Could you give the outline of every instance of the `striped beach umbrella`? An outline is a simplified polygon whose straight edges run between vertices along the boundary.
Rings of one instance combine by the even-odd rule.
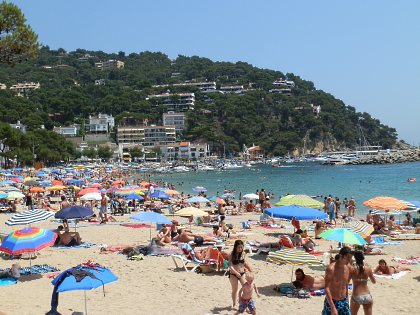
[[[380,196],[368,200],[362,203],[366,206],[366,207],[379,210],[383,210],[387,211],[394,210],[403,210],[408,208],[407,204],[403,202],[403,201],[393,197],[381,196]]]
[[[0,247],[0,251],[2,251],[10,255],[18,255],[24,253],[31,253],[36,252],[46,247],[52,246],[57,238],[57,234],[48,229],[44,229],[33,227],[30,227],[15,231],[4,238]]]
[[[362,238],[366,238],[374,231],[374,227],[372,225],[365,222],[359,221],[353,221],[355,222],[346,223],[344,227],[354,232],[355,233],[359,234]]]
[[[278,264],[306,265],[320,265],[321,263],[316,257],[302,250],[285,248],[278,251],[270,252],[267,257],[266,261]]]
[[[289,264],[293,266],[292,271],[291,278],[292,282],[293,275],[294,265],[321,265],[321,262],[314,256],[302,250],[285,248],[278,251],[270,252],[267,257],[266,261],[277,264]]]
[[[28,225],[37,222],[46,220],[54,216],[55,213],[50,211],[40,210],[27,210],[20,213],[18,213],[13,216],[5,222],[5,224],[10,226],[19,225]]]

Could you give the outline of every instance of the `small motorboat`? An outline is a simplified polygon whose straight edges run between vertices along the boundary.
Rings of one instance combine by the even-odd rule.
[[[408,178],[407,181],[410,182],[416,182],[416,178],[412,177],[414,178]]]

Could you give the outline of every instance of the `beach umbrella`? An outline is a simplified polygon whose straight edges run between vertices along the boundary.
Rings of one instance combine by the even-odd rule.
[[[118,277],[109,269],[99,265],[95,265],[90,263],[91,264],[80,265],[66,270],[60,274],[51,282],[54,286],[51,303],[51,310],[46,314],[58,314],[57,310],[58,304],[58,294],[62,292],[80,290],[84,290],[85,304],[85,314],[87,314],[87,304],[86,291],[102,287],[106,284],[117,281]]]
[[[155,192],[149,195],[149,197],[153,198],[162,199],[169,199],[170,197],[171,196],[161,191],[156,191],[158,192]]]
[[[41,187],[33,187],[28,190],[32,193],[38,193],[45,192],[45,189]]]
[[[167,193],[167,194],[172,196],[175,195],[180,195],[180,192],[179,192],[175,190],[168,189],[163,192]]]
[[[92,183],[94,184],[90,185],[90,187],[95,188],[102,188],[102,185],[99,183]]]
[[[293,276],[293,270],[295,265],[321,265],[321,263],[315,256],[308,253],[302,250],[298,249],[283,248],[283,249],[274,252],[270,252],[267,257],[266,261],[277,264],[288,264],[293,265],[292,272],[292,280]]]
[[[193,203],[206,203],[210,201],[210,200],[204,197],[198,196],[194,196],[192,197],[191,197],[185,200],[188,202]]]
[[[346,223],[344,227],[354,232],[355,233],[359,234],[362,238],[366,238],[370,236],[370,234],[374,231],[374,227],[371,225],[365,222],[359,221],[356,221],[352,222]]]
[[[0,186],[11,185],[15,184],[16,183],[10,180],[5,180],[0,182]]]
[[[185,217],[194,216],[208,216],[208,213],[195,207],[186,207],[175,212],[174,214],[180,216],[187,216]]]
[[[12,180],[11,181],[15,182],[16,183],[20,183],[23,181],[19,178],[15,177],[10,179]]]
[[[402,211],[398,210],[387,210],[389,211],[381,210],[375,210],[375,209],[370,212],[374,215],[398,215],[402,214]]]
[[[98,201],[102,199],[101,193],[97,192],[91,192],[93,193],[88,193],[84,195],[79,199],[82,200],[87,201],[91,201],[95,200]]]
[[[52,185],[55,186],[64,186],[64,183],[60,180],[52,180]]]
[[[5,186],[1,188],[2,191],[7,192],[15,191],[20,192],[20,191],[17,187],[13,186]]]
[[[123,185],[126,183],[122,180],[117,180],[113,182],[112,181],[112,185]]]
[[[327,214],[323,212],[313,208],[304,207],[297,205],[291,205],[289,206],[282,206],[265,209],[265,213],[271,216],[278,218],[282,218],[291,220],[294,216],[298,220],[313,220],[318,219],[320,220],[328,218]]]
[[[249,194],[247,194],[243,195],[243,198],[246,199],[255,200],[259,199],[259,196],[257,194],[251,193]]]
[[[310,208],[314,208],[318,209],[319,208],[323,208],[324,204],[306,195],[286,195],[279,200],[279,202],[275,203],[275,206],[282,206],[297,205]]]
[[[30,227],[14,231],[5,237],[1,243],[0,250],[10,255],[17,255],[25,253],[31,253],[36,252],[46,247],[52,246],[54,244],[57,237],[57,234],[47,229],[42,229],[34,227]],[[30,257],[30,267],[31,265],[31,255]]]
[[[145,223],[166,224],[171,224],[171,221],[165,216],[161,214],[151,211],[144,211],[146,212],[141,212],[129,218]],[[151,239],[151,226],[150,228],[150,241]]]
[[[408,208],[407,204],[403,202],[403,201],[393,197],[381,196],[380,196],[368,200],[362,203],[366,206],[366,207],[374,209],[387,211],[394,210],[403,210]]]
[[[10,200],[21,199],[25,197],[25,195],[19,191],[10,191],[7,196],[6,199]]]
[[[5,222],[5,224],[10,226],[17,225],[28,225],[37,222],[46,220],[52,217],[54,217],[55,213],[50,211],[40,210],[27,210],[16,214],[10,218]]]
[[[220,198],[225,199],[234,199],[235,197],[235,195],[231,193],[225,193],[221,195]]]
[[[25,181],[24,180],[24,185],[27,186],[39,186],[40,184],[40,182],[30,179],[31,180]]]
[[[197,192],[206,192],[207,190],[205,187],[201,186],[197,186],[191,189],[194,191]]]
[[[89,193],[99,193],[99,190],[96,188],[85,188],[83,189],[78,192],[78,196],[82,196]]]
[[[57,191],[67,189],[67,187],[63,185],[57,185],[53,186],[46,188],[50,191]]]
[[[8,194],[4,192],[0,192],[0,199],[5,199],[6,198]]]
[[[62,219],[78,219],[90,217],[95,213],[89,208],[81,206],[69,206],[55,213],[55,218]]]
[[[367,244],[367,242],[358,234],[348,229],[344,228],[336,228],[332,229],[326,230],[317,236],[327,240],[332,240],[346,244],[363,245]]]
[[[137,194],[131,193],[133,194],[126,195],[124,198],[132,200],[143,200],[145,199],[141,196]]]

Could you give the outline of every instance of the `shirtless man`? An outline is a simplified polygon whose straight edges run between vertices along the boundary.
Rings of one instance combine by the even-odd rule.
[[[73,246],[80,245],[82,242],[81,238],[78,232],[70,232],[68,228],[65,228],[65,232],[61,234],[60,233],[59,239],[60,237],[59,245],[69,246]]]
[[[192,241],[197,245],[202,245],[204,242],[209,243],[216,243],[216,240],[212,237],[208,237],[195,234],[192,233],[183,229],[178,229],[178,235],[172,240],[176,240],[183,243],[187,243]]]
[[[301,288],[313,291],[325,288],[325,279],[321,277],[314,277],[307,275],[306,276],[304,272],[302,269],[298,268],[295,272],[296,279],[293,283],[296,287],[300,289]]]
[[[99,214],[101,221],[100,223],[102,224],[107,222],[108,221],[107,214],[107,209],[108,199],[105,193],[101,193],[101,198],[102,196],[100,203],[101,204]]]
[[[325,290],[326,296],[322,313],[322,315],[351,315],[348,300],[348,284],[351,278],[350,276],[351,268],[350,264],[352,257],[352,253],[351,249],[347,247],[344,247],[340,249],[338,260],[330,264],[327,268],[325,275]]]
[[[352,217],[356,216],[355,215],[356,206],[354,197],[350,197],[352,198],[348,201],[348,216]]]
[[[160,230],[157,235],[157,243],[162,246],[167,245],[165,244],[170,244],[172,239],[171,236],[171,230],[166,224],[162,224],[162,228]]]

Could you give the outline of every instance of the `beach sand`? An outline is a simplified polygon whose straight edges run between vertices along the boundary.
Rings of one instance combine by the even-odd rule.
[[[66,249],[48,248],[41,251],[32,264],[48,264],[63,270],[90,260],[108,267],[119,277],[118,281],[105,286],[106,297],[101,288],[87,292],[87,305],[89,314],[231,314],[235,313],[231,306],[231,290],[228,278],[221,273],[199,274],[175,269],[171,257],[146,257],[141,261],[129,261],[125,256],[114,253],[100,254],[99,245],[89,248]],[[265,255],[247,256],[248,262],[255,271],[255,282],[260,291],[261,297],[254,300],[259,314],[320,314],[323,306],[324,297],[312,297],[308,299],[301,299],[284,297],[273,290],[274,285],[290,281],[292,266],[267,263]],[[411,266],[412,271],[400,279],[396,280],[378,278],[376,284],[369,284],[374,300],[373,314],[414,314],[418,311],[419,297],[420,266]],[[16,285],[0,287],[0,313],[13,314],[44,314],[49,311],[52,291],[51,279],[38,276],[23,277]],[[137,229],[125,227],[115,223],[103,225],[88,223],[82,223],[78,229],[84,241],[100,244],[116,245],[121,244],[131,245],[146,244],[149,238],[149,229],[145,228]],[[385,258],[390,265],[398,264],[390,261],[394,257],[420,256],[419,241],[405,241],[401,246],[385,246],[386,255],[376,256],[367,256],[366,260],[371,266],[375,266],[380,258]],[[62,314],[79,314],[84,312],[84,293],[80,291],[60,293],[58,311]],[[243,235],[250,241],[277,241],[276,234],[283,232],[292,232],[291,228],[287,229],[268,229],[254,227]],[[257,220],[257,215],[229,216],[226,223],[233,223],[237,229],[240,222],[249,219]],[[19,228],[3,225],[10,215],[0,214],[1,232],[9,232]],[[302,266],[306,273],[312,275],[323,275],[324,271]],[[330,245],[337,246],[335,242],[317,240],[320,249],[328,249]],[[57,222],[42,222],[33,226],[48,228],[56,228]],[[0,259],[0,268],[10,267],[15,261]],[[209,233],[210,229],[192,225],[193,232]],[[18,260],[22,267],[29,266],[29,260]],[[116,218],[120,221],[132,221],[126,216]],[[186,222],[186,218],[178,218],[181,223]],[[157,232],[153,227],[152,234]],[[227,250],[231,252],[232,245]]]

